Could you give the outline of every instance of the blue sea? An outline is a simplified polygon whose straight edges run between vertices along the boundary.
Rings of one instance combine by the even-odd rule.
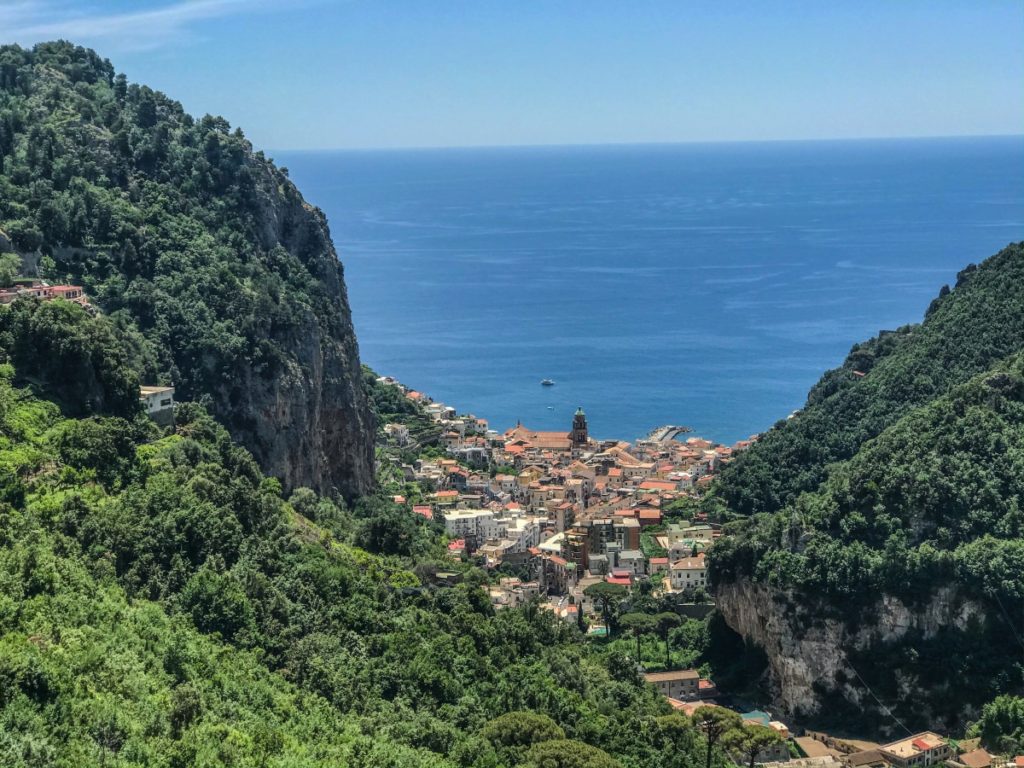
[[[593,435],[634,440],[660,424],[689,425],[702,436],[729,443],[765,429],[803,404],[808,388],[858,342],[886,329],[921,320],[929,301],[965,267],[1024,237],[1024,137],[999,138],[338,152],[276,153],[306,197],[326,212],[345,271],[363,362],[503,430],[519,421],[539,429],[568,429],[577,406],[585,408]]]

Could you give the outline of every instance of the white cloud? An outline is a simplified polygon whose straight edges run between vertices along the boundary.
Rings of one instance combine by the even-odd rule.
[[[153,49],[172,42],[181,42],[189,38],[194,24],[205,20],[271,9],[277,4],[267,0],[181,0],[146,9],[111,13],[101,9],[51,0],[17,0],[11,3],[0,1],[0,35],[4,42],[15,42],[27,45],[42,41],[60,38],[83,44],[103,43],[104,49]]]

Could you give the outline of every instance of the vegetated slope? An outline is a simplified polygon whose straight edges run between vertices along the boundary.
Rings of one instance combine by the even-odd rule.
[[[1024,537],[1024,353],[1018,352],[939,397],[916,407],[905,407],[903,416],[862,445],[853,457],[832,467],[819,490],[801,495],[778,512],[758,514],[729,526],[730,534],[711,553],[710,566],[722,612],[731,626],[766,649],[779,702],[786,710],[849,727],[856,723],[893,727],[890,712],[912,727],[960,727],[996,694],[1024,692]],[[1020,250],[1013,247],[986,263],[973,276],[972,301],[989,303],[988,311],[974,310],[950,293],[931,314],[927,349],[962,368],[978,361],[978,352],[955,355],[957,341],[981,345],[992,355],[1004,351],[1008,333],[972,327],[974,321],[990,322],[993,307],[1008,308],[1021,297]],[[888,359],[890,375],[923,355],[908,338]],[[882,365],[846,387],[842,402],[856,401],[851,389],[868,386]],[[943,318],[947,344],[935,337],[937,317]],[[895,393],[882,389],[884,404],[876,415],[898,399]],[[941,314],[954,306],[961,311],[951,318]]]
[[[996,361],[1024,347],[1024,243],[1013,244],[976,267],[972,265],[961,272],[953,289],[944,288],[920,325],[908,326],[855,346],[842,366],[826,373],[810,392],[805,408],[794,418],[777,424],[722,472],[721,495],[731,509],[742,514],[775,511],[792,502],[799,493],[816,489],[828,475],[828,465],[852,457],[862,445],[912,409],[926,403],[991,366]]]
[[[44,277],[81,283],[101,310],[139,328],[151,347],[145,378],[174,384],[182,400],[202,399],[233,436],[249,448],[266,471],[281,478],[287,488],[305,486],[352,495],[366,492],[372,485],[373,424],[362,387],[359,360],[342,273],[322,212],[305,203],[283,169],[277,168],[220,117],[191,118],[178,103],[146,87],[129,83],[94,52],[62,42],[39,45],[30,52],[15,46],[0,47],[0,249],[17,249],[29,271],[36,265]]]
[[[378,498],[366,498],[351,511],[304,488],[283,500],[278,481],[264,477],[250,454],[196,404],[180,404],[176,427],[165,431],[138,415],[67,418],[56,405],[13,382],[33,377],[35,390],[46,393],[48,379],[24,350],[30,338],[50,338],[58,328],[69,340],[49,363],[53,370],[87,358],[97,367],[80,392],[61,390],[62,403],[94,391],[131,391],[135,374],[122,358],[104,356],[109,321],[60,300],[46,306],[23,300],[0,310],[0,707],[0,765],[23,767],[127,765],[200,766],[528,766],[683,768],[698,760],[695,731],[640,676],[630,659],[589,646],[576,628],[533,606],[495,612],[477,571],[449,561],[439,528]],[[464,582],[447,587],[433,576],[439,568],[457,570]]]

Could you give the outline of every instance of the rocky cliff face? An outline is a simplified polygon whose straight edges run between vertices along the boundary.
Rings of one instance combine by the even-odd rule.
[[[746,640],[765,650],[769,665],[770,684],[778,714],[802,722],[816,722],[836,714],[831,708],[840,700],[844,706],[877,717],[880,729],[893,728],[892,720],[873,695],[878,663],[891,660],[884,657],[903,644],[936,637],[940,632],[969,631],[974,621],[981,619],[982,609],[977,603],[960,598],[953,589],[940,589],[921,605],[912,607],[885,595],[864,616],[870,619],[850,621],[849,617],[826,617],[812,601],[800,600],[785,592],[744,579],[716,588],[717,605],[727,623]],[[892,681],[896,697],[913,699],[921,687],[912,674],[897,673]],[[944,724],[934,721],[922,703],[921,722],[938,728]],[[879,697],[892,703],[889,691]]]
[[[275,335],[272,340],[291,353],[283,369],[270,378],[250,367],[243,369],[241,378],[224,387],[214,402],[214,412],[238,440],[251,450],[267,473],[281,478],[286,488],[309,487],[323,493],[338,492],[350,497],[368,492],[373,487],[375,426],[362,384],[359,354],[341,264],[330,238],[327,223],[321,211],[305,202],[295,187],[267,164],[256,164],[261,246],[268,251],[280,246],[298,258],[323,287],[329,303],[318,312],[306,311],[298,324]]]

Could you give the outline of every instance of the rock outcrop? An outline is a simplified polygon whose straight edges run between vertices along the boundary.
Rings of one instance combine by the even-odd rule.
[[[891,649],[910,639],[933,638],[940,632],[969,631],[973,621],[981,619],[983,610],[977,603],[962,599],[953,588],[941,588],[918,606],[909,606],[894,597],[881,596],[870,610],[859,613],[860,618],[840,616],[811,601],[798,599],[791,594],[743,578],[715,589],[717,606],[728,625],[749,642],[764,650],[769,664],[770,686],[778,715],[804,722],[816,722],[833,714],[828,707],[840,700],[847,706],[876,716],[883,731],[893,723],[873,692],[870,681],[875,675],[877,663],[869,661],[873,650]],[[893,681],[900,697],[913,698],[919,690],[919,682],[904,674]],[[929,713],[921,702],[922,722],[929,722]],[[944,724],[931,721],[931,726],[940,727]]]
[[[262,246],[268,251],[279,245],[298,258],[320,283],[329,299],[328,312],[305,312],[299,324],[272,339],[290,354],[284,369],[269,378],[249,367],[240,378],[222,389],[213,404],[214,413],[257,458],[266,472],[280,478],[286,488],[307,487],[326,493],[337,491],[348,497],[367,493],[373,486],[375,426],[362,383],[360,359],[341,264],[332,243],[323,213],[305,202],[294,186],[268,165],[257,164],[262,177],[258,183]]]

